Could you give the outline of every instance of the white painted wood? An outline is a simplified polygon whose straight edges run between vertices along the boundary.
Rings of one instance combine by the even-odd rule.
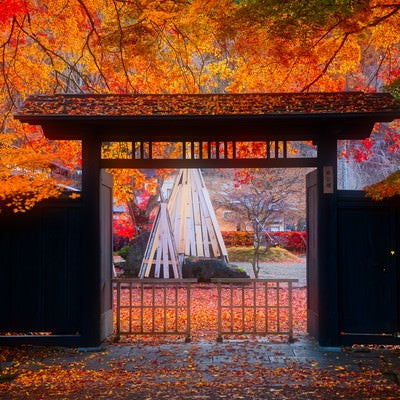
[[[223,257],[227,260],[227,253],[210,198],[202,176],[199,169],[186,169],[180,170],[175,181],[168,204],[175,237],[178,247],[178,254],[184,254],[188,256]]]
[[[147,278],[151,276],[158,278],[169,278],[172,272],[174,278],[182,278],[182,265],[185,257],[191,256],[223,258],[227,261],[227,253],[210,198],[199,169],[181,169],[178,173],[173,186],[168,203],[161,202],[146,250],[139,276]]]
[[[176,250],[176,246],[173,240],[173,235],[166,204],[165,203],[161,203],[154,223],[152,229],[140,270],[139,275],[140,278],[147,278],[151,277],[168,279],[170,276],[170,265],[172,265],[173,274],[173,278],[178,279],[182,279],[182,272],[178,257]]]

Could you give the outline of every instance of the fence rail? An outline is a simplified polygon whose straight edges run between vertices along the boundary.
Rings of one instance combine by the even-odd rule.
[[[116,291],[116,333],[118,338],[121,334],[166,334],[185,335],[187,341],[190,341],[191,329],[191,324],[190,320],[191,316],[191,285],[197,280],[175,279],[114,279],[114,287]]]
[[[295,279],[213,279],[211,284],[203,285],[192,279],[129,279],[119,278],[114,280],[116,335],[155,334],[166,334],[185,335],[186,341],[190,341],[192,332],[192,319],[196,317],[196,310],[193,304],[200,290],[207,290],[208,300],[216,299],[205,304],[203,308],[211,307],[215,303],[218,310],[209,310],[210,315],[216,315],[215,324],[211,329],[215,329],[218,341],[223,341],[223,335],[236,334],[286,335],[291,342],[293,338],[293,284],[299,280]]]
[[[288,335],[289,342],[293,340],[293,284],[299,281],[296,279],[253,279],[213,279],[212,281],[216,283],[218,292],[218,335],[217,340],[222,341],[223,334],[247,334],[278,335]]]

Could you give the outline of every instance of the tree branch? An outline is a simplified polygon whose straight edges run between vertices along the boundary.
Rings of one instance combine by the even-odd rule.
[[[118,0],[113,0],[114,9],[115,9],[118,26],[119,36],[119,50],[122,68],[128,84],[135,94],[137,91],[135,87],[133,85],[130,78],[126,67],[124,54],[123,47],[123,40],[124,34],[123,29],[121,23],[120,15],[116,2]]]
[[[110,88],[108,84],[107,79],[103,72],[93,51],[90,46],[90,39],[93,34],[95,34],[98,38],[100,44],[101,42],[101,38],[98,32],[97,31],[94,21],[86,5],[82,0],[78,0],[78,2],[82,7],[83,8],[91,26],[91,29],[86,38],[85,46],[86,46],[101,77],[108,90],[110,90]]]
[[[302,89],[301,92],[305,92],[309,90],[315,83],[325,75],[330,66],[333,62],[340,51],[343,47],[345,43],[350,35],[350,33],[345,33],[340,44],[333,54],[326,63],[324,68],[322,69],[321,73]]]

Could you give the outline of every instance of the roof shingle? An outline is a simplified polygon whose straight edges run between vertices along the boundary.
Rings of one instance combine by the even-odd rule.
[[[319,93],[285,93],[231,94],[131,94],[127,95],[107,94],[97,95],[93,94],[77,95],[68,94],[46,95],[33,95],[28,97],[24,104],[15,115],[18,119],[23,120],[27,117],[39,116],[44,117],[68,117],[72,118],[99,117],[125,118],[140,117],[147,117],[222,116],[232,115],[237,116],[296,116],[304,114],[318,116],[338,114],[350,115],[359,114],[392,114],[400,117],[400,103],[391,94],[354,92],[323,92]]]

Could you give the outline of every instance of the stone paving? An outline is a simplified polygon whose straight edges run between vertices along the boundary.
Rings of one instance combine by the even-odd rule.
[[[233,370],[243,368],[243,363],[238,362],[245,359],[249,369],[257,368],[261,366],[273,368],[295,363],[324,368],[340,365],[352,370],[359,370],[361,361],[363,366],[378,367],[385,363],[400,366],[400,352],[384,346],[372,348],[363,347],[349,348],[328,348],[320,347],[314,339],[306,335],[297,338],[294,343],[277,342],[275,338],[249,337],[241,339],[225,339],[221,344],[215,341],[205,340],[194,341],[190,343],[181,342],[177,339],[155,345],[151,343],[141,342],[137,338],[134,343],[127,341],[117,344],[106,344],[95,352],[90,361],[94,365],[98,364],[98,359],[106,359],[116,362],[120,361],[127,369],[144,367],[150,364],[176,365],[180,364],[185,365],[190,361],[199,370],[206,370],[210,365],[225,366]],[[80,355],[83,359],[87,357],[86,349],[80,349]]]
[[[39,374],[47,368],[57,368],[75,375],[83,368],[96,376],[97,372],[102,376],[108,372],[123,377],[132,377],[132,384],[124,383],[128,389],[117,389],[113,390],[114,396],[100,398],[153,399],[221,399],[229,397],[236,399],[305,399],[313,398],[332,399],[340,398],[350,399],[400,399],[399,382],[395,382],[400,370],[400,351],[387,348],[376,349],[358,348],[354,349],[322,348],[310,337],[302,336],[293,343],[277,342],[274,338],[252,337],[225,340],[221,343],[209,340],[202,340],[185,343],[184,338],[175,337],[161,340],[137,337],[117,344],[109,342],[96,349],[55,349],[48,351],[27,347],[26,358],[19,361],[19,368]],[[3,397],[0,389],[0,399],[21,399],[26,397],[3,391]],[[353,384],[363,392],[352,395],[351,388]],[[12,359],[0,364],[0,370],[10,366]],[[374,390],[375,395],[367,397],[368,390]],[[90,394],[82,398],[93,399]],[[84,386],[78,390],[85,392]],[[18,385],[13,390],[20,389]]]
[[[278,342],[275,338],[255,337],[246,337],[242,339],[226,339],[221,343],[209,340],[202,340],[185,343],[184,338],[175,337],[168,340],[150,341],[148,336],[142,342],[140,336],[131,340],[126,339],[120,343],[105,343],[98,348],[86,348],[72,349],[64,348],[59,352],[52,353],[45,359],[40,352],[36,352],[31,348],[32,352],[30,360],[33,366],[36,353],[41,359],[41,364],[67,366],[72,363],[83,362],[91,369],[109,369],[116,365],[120,365],[127,370],[135,370],[153,365],[165,365],[184,366],[189,362],[196,366],[197,370],[205,371],[211,366],[224,366],[232,370],[243,368],[243,362],[237,362],[245,360],[249,370],[262,366],[266,368],[275,368],[295,363],[324,368],[340,365],[352,370],[359,370],[361,361],[364,366],[377,367],[381,366],[383,362],[400,367],[400,352],[387,347],[373,348],[362,347],[358,348],[324,348],[319,346],[313,338],[306,335],[297,338],[294,343]],[[0,363],[1,368],[7,367],[10,362]]]
[[[231,370],[242,369],[244,359],[249,370],[257,368],[275,368],[295,363],[299,365],[316,366],[321,369],[338,365],[345,366],[349,370],[359,370],[361,361],[364,366],[377,367],[381,366],[383,362],[400,368],[400,351],[387,348],[321,348],[312,337],[305,335],[296,339],[294,343],[277,342],[275,338],[255,337],[246,337],[242,339],[226,339],[221,343],[209,340],[202,340],[185,343],[184,338],[175,337],[168,340],[155,341],[143,340],[139,337],[130,340],[126,339],[120,343],[105,343],[98,348],[61,349],[62,351],[50,353],[44,359],[42,354],[33,347],[27,346],[31,350],[30,363],[34,366],[35,355],[41,358],[41,365],[60,365],[66,367],[72,363],[84,362],[91,369],[109,369],[117,365],[131,371],[143,368],[165,365],[183,366],[192,363],[199,371],[205,371],[211,366],[224,366]],[[7,368],[11,361],[0,363],[0,368]]]

